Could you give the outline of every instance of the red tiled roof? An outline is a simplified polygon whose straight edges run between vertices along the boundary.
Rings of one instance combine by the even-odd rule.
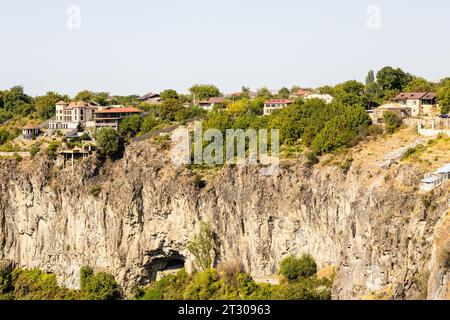
[[[128,108],[108,108],[101,110],[96,111],[95,114],[100,114],[117,113],[142,113],[145,111],[136,108],[130,107],[126,107]]]
[[[224,101],[224,99],[220,97],[216,97],[203,101],[201,101],[198,103],[203,104],[208,104],[219,103],[223,103]]]
[[[417,99],[434,99],[436,96],[436,94],[432,92],[402,92],[395,97],[394,100],[398,100]]]
[[[29,124],[25,125],[22,129],[28,130],[26,129],[32,130],[39,129],[39,127],[33,124]]]
[[[58,105],[68,105],[68,103],[62,100],[57,103],[55,104]]]
[[[312,93],[312,91],[303,89],[300,89],[295,92],[291,94],[293,95],[300,96],[304,96]]]

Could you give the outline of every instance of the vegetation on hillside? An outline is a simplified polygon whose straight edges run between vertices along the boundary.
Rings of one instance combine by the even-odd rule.
[[[114,278],[109,274],[102,272],[94,274],[91,268],[87,267],[83,267],[80,271],[80,280],[81,286],[80,290],[73,290],[61,287],[58,284],[55,274],[51,273],[46,273],[38,269],[30,269],[32,270],[20,269],[8,270],[5,268],[0,269],[0,300],[111,300],[121,298],[121,290]]]

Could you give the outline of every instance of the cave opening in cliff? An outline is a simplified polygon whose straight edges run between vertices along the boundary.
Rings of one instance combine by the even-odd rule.
[[[156,281],[165,276],[170,274],[174,274],[185,267],[185,257],[177,252],[171,252],[168,254],[164,253],[160,253],[152,257],[149,262],[145,266],[145,275],[141,281],[142,284],[147,284]]]

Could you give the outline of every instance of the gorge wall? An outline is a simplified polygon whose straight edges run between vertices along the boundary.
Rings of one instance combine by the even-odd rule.
[[[0,171],[0,259],[7,259],[22,267],[37,267],[57,274],[62,284],[72,287],[78,286],[79,267],[86,265],[112,273],[127,293],[137,284],[143,285],[154,279],[157,271],[173,265],[189,264],[190,257],[185,245],[198,229],[200,221],[209,221],[216,235],[217,261],[238,257],[248,272],[256,276],[268,276],[276,273],[281,258],[288,254],[308,252],[314,256],[320,267],[331,265],[337,267],[332,297],[336,299],[355,299],[382,291],[396,299],[413,299],[417,298],[444,299],[449,297],[449,186],[440,187],[432,196],[420,195],[413,186],[420,176],[414,169],[414,165],[395,165],[388,172],[364,170],[355,165],[348,172],[336,166],[317,166],[310,168],[301,161],[283,162],[277,176],[265,177],[258,174],[259,167],[228,167],[211,171],[205,178],[208,182],[204,189],[196,189],[192,172],[185,168],[174,168],[159,146],[146,140],[130,145],[122,159],[112,163],[102,164],[94,158],[64,169],[61,164],[40,156],[17,163],[11,160],[2,160]],[[102,190],[97,196],[90,191],[97,185]]]

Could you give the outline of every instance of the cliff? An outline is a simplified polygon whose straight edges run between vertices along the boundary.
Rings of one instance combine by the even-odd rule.
[[[414,163],[394,164],[387,172],[363,158],[364,148],[355,151],[351,168],[320,164],[311,168],[305,165],[305,159],[283,161],[278,175],[273,177],[260,176],[258,167],[228,167],[208,171],[205,175],[206,188],[196,188],[192,171],[186,168],[174,168],[162,146],[147,140],[132,144],[119,161],[103,163],[93,157],[70,168],[43,156],[20,161],[2,160],[0,170],[0,259],[11,259],[18,267],[36,267],[57,273],[62,285],[77,287],[79,267],[86,265],[112,273],[128,293],[134,285],[143,285],[154,279],[158,271],[186,264],[189,270],[190,259],[186,244],[198,228],[200,221],[209,221],[216,235],[217,261],[238,256],[248,272],[260,277],[275,274],[281,258],[290,253],[310,252],[321,267],[336,266],[336,273],[333,294],[334,299],[355,299],[372,296],[406,299],[422,298],[441,299],[449,297],[449,185],[443,186],[430,195],[419,194],[416,183],[422,176],[424,167]]]

